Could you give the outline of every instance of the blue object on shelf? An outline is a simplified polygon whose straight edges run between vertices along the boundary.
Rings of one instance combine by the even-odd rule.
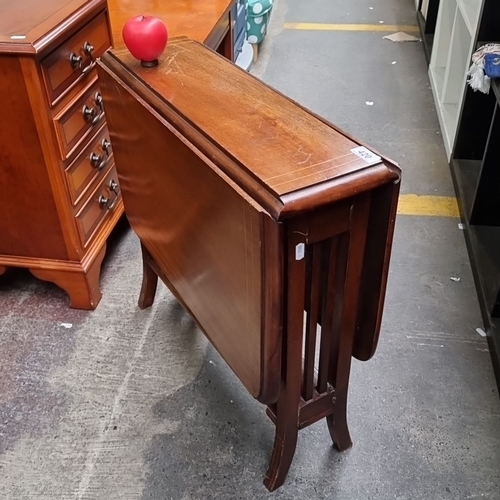
[[[500,78],[500,54],[490,53],[484,55],[484,70],[486,75],[491,78]]]

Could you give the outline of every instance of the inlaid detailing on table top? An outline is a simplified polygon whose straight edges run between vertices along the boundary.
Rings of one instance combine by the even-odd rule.
[[[351,187],[357,175],[365,187],[368,177],[373,186],[386,181],[389,170],[382,166],[382,159],[345,134],[335,134],[335,128],[288,98],[278,93],[255,78],[249,77],[237,67],[229,65],[214,53],[207,53],[202,45],[180,36],[170,42],[156,71],[148,71],[123,50],[112,51],[126,70],[137,77],[137,88],[140,93],[154,87],[159,94],[169,96],[168,103],[155,101],[166,117],[178,121],[175,115],[182,115],[190,127],[190,133],[206,137],[215,149],[226,151],[226,161],[221,167],[247,191],[258,194],[260,203],[273,213],[285,207],[284,214],[302,201],[294,197],[312,194],[318,185],[323,185],[317,196],[330,186],[338,186],[350,175]],[[266,151],[265,155],[256,154],[253,144]],[[233,104],[235,95],[240,96],[237,107]],[[335,196],[342,196],[343,190],[337,189]],[[225,79],[216,78],[223,71]],[[366,152],[365,156],[359,152],[360,148]],[[278,134],[280,141],[274,139]]]

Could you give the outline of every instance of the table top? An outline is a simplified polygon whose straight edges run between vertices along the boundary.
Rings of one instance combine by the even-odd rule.
[[[121,32],[124,24],[131,17],[138,15],[153,15],[161,19],[166,25],[169,33],[169,37],[186,36],[203,43],[207,40],[218,22],[233,4],[235,0],[108,0],[114,47],[119,48],[124,46]]]
[[[18,52],[37,53],[44,49],[58,34],[63,32],[79,17],[102,7],[106,0],[0,0],[0,52]],[[170,37],[187,36],[202,43],[206,42],[219,22],[232,6],[235,0],[107,0],[115,49],[124,47],[121,34],[124,23],[131,17],[138,15],[153,15],[163,20],[167,26]]]
[[[349,176],[349,184],[335,190],[335,196],[348,197],[360,187],[351,182],[354,176],[362,179],[362,189],[373,189],[371,175],[376,165],[380,165],[379,173],[391,175],[381,158],[366,149],[359,151],[360,144],[342,132],[263,83],[207,49],[200,44],[184,37],[170,41],[160,61],[159,66],[152,69],[144,68],[123,50],[112,52],[129,72],[128,79],[140,79],[161,98],[166,107],[172,108],[220,149],[233,161],[233,171],[225,171],[248,192],[256,189],[249,184],[257,182],[258,189],[264,190],[275,200],[286,205],[282,198],[286,195],[315,186],[322,189],[332,181],[344,183]],[[247,180],[241,177],[241,172],[246,172]]]
[[[36,53],[42,50],[73,23],[87,14],[92,15],[93,11],[103,6],[105,0],[4,0],[0,0],[0,52],[17,52]]]

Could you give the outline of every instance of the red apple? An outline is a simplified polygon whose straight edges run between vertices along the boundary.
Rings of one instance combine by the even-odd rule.
[[[129,19],[123,27],[122,34],[124,42],[131,54],[137,59],[139,59],[144,66],[156,66],[158,63],[158,59],[164,50],[168,40],[168,34],[166,26],[159,18],[152,16],[141,15]]]

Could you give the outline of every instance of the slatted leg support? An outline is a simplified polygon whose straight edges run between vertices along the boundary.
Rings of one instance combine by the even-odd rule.
[[[276,425],[276,435],[272,457],[264,483],[271,492],[284,483],[294,455],[299,430],[326,417],[331,437],[338,450],[343,451],[352,446],[347,421],[347,395],[356,322],[369,211],[369,198],[364,197],[359,199],[344,212],[349,221],[334,234],[326,234],[320,218],[301,221],[301,224],[288,230],[287,289],[287,299],[283,357],[282,390],[277,404],[268,408],[268,414]],[[315,363],[318,335],[318,325],[321,325],[318,370]],[[304,309],[307,315],[304,328]]]
[[[141,244],[143,264],[143,277],[139,300],[138,301],[138,305],[141,310],[149,307],[153,304],[157,288],[158,276],[151,265],[152,259],[146,248]]]

